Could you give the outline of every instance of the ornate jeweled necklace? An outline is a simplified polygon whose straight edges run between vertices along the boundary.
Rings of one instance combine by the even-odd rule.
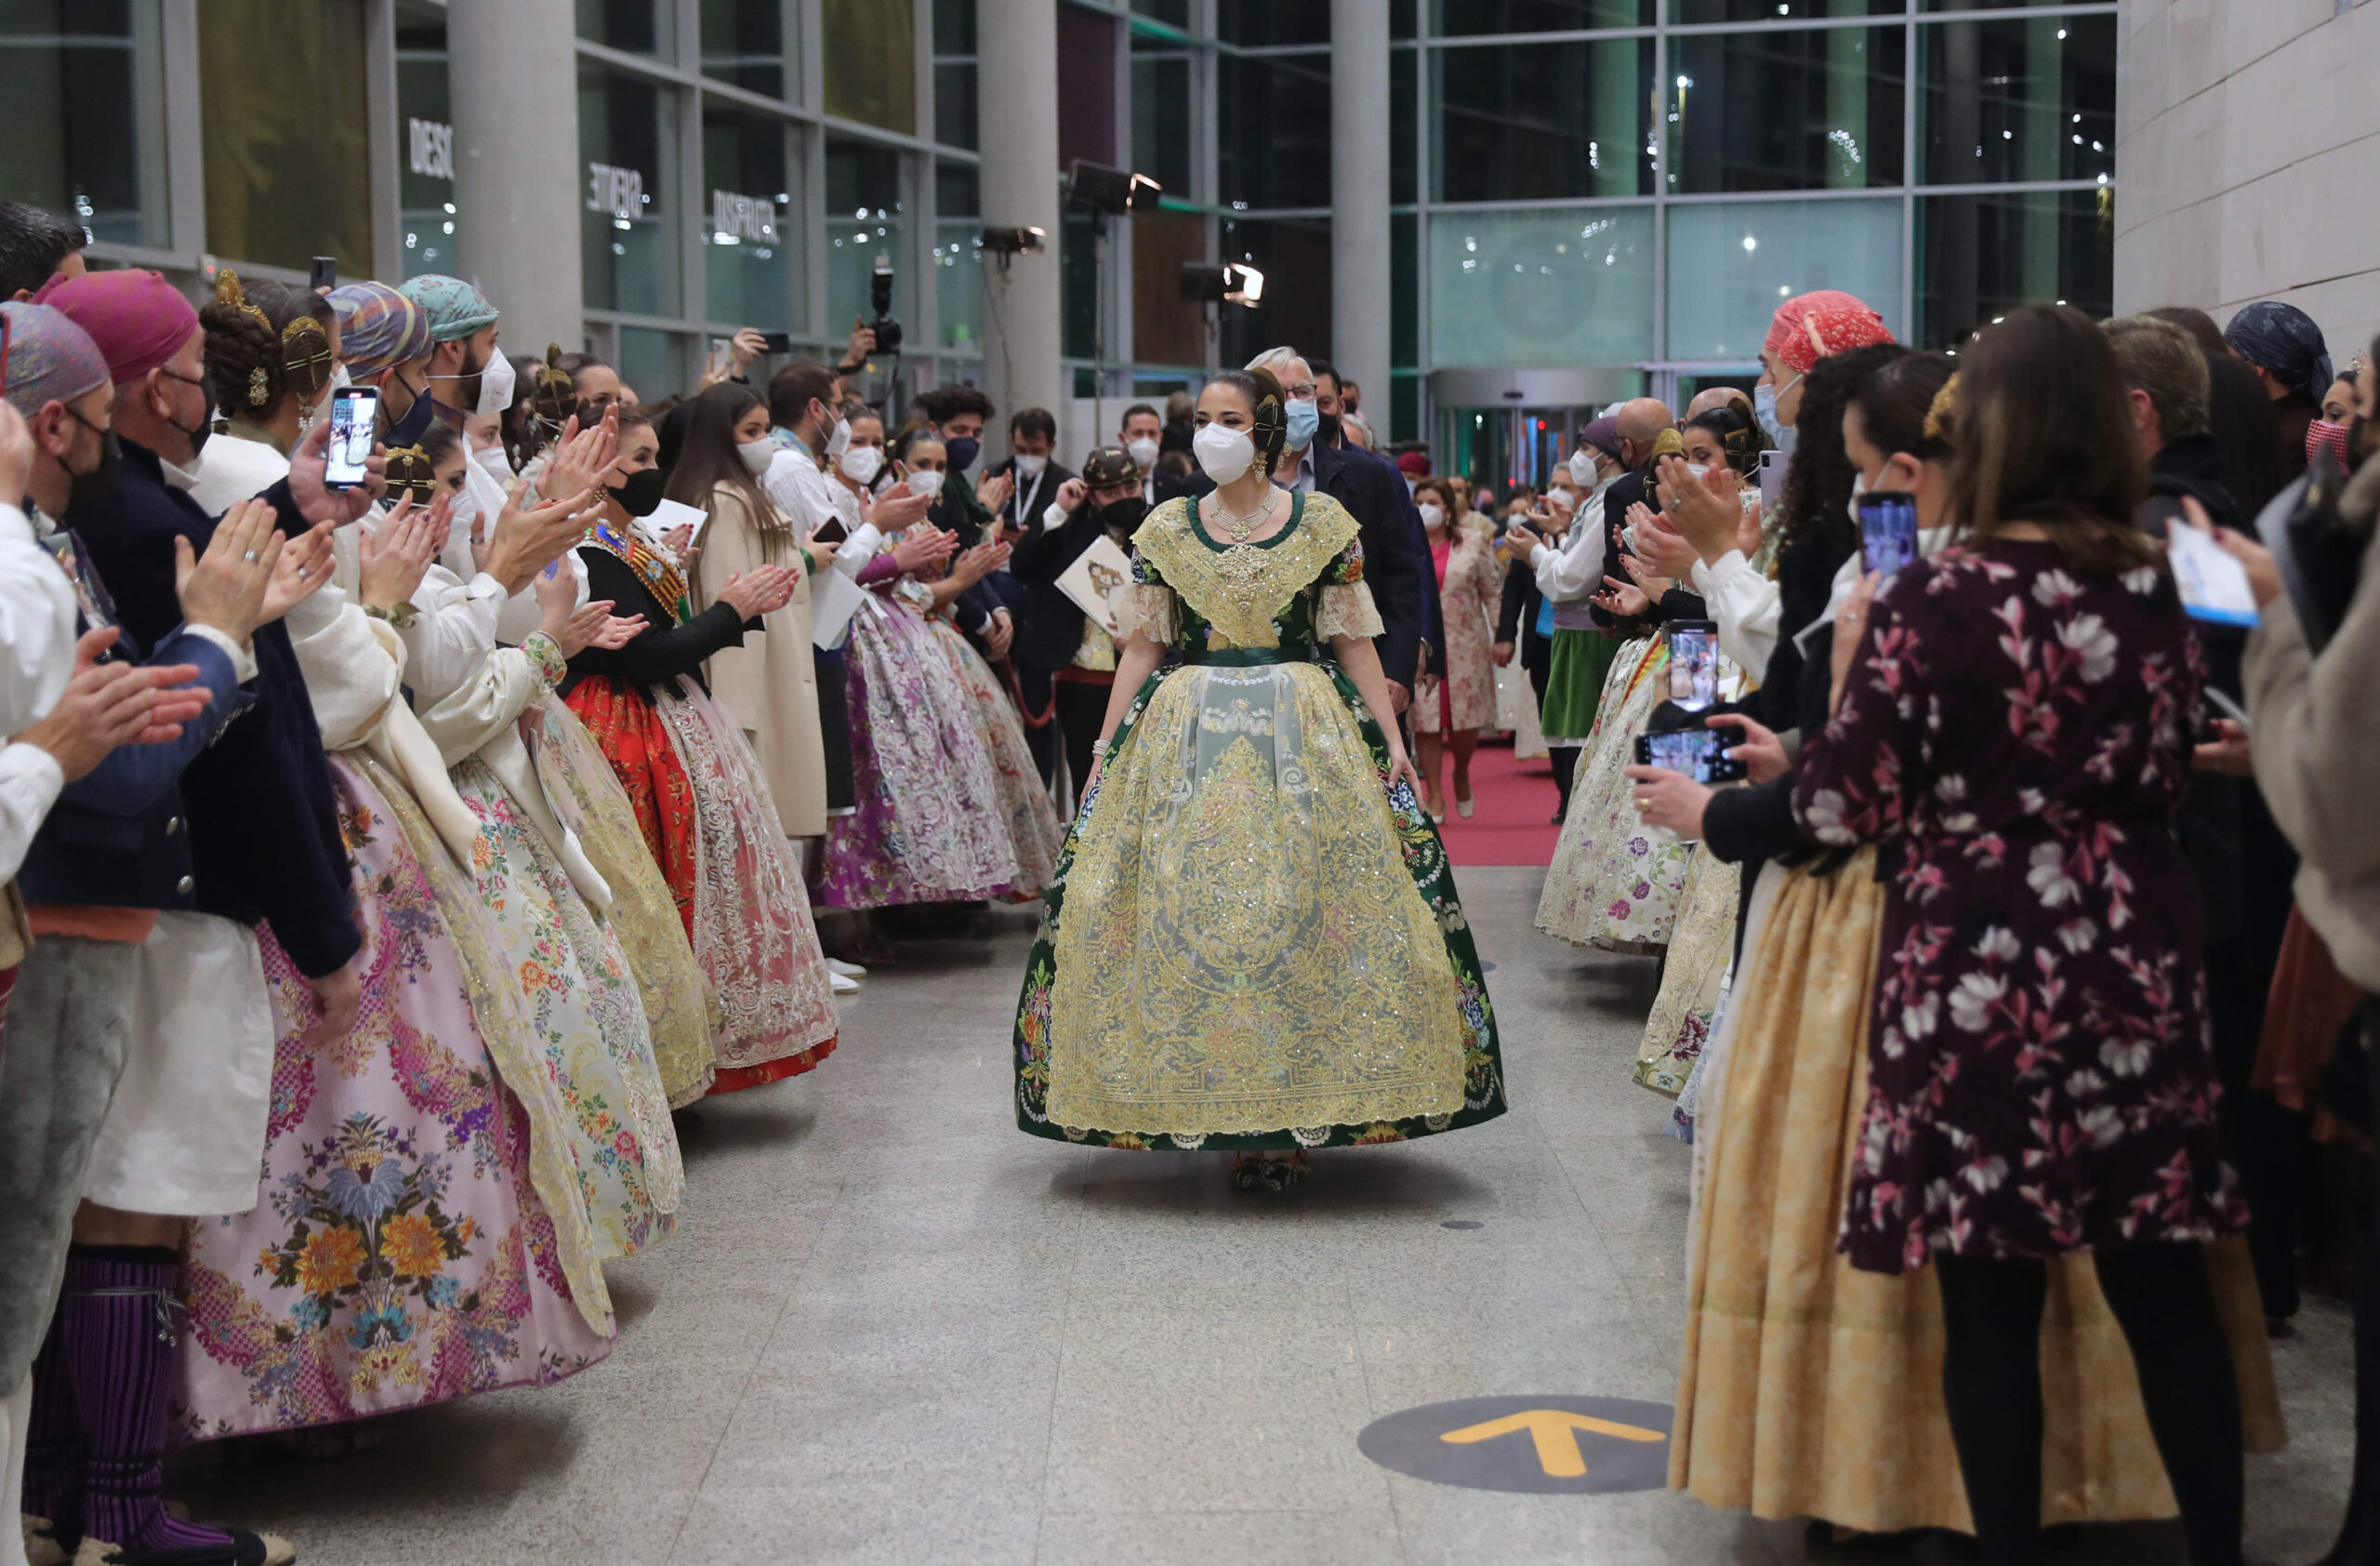
[[[1275,497],[1269,493],[1256,511],[1245,516],[1225,510],[1219,490],[1214,495],[1215,512],[1225,535],[1234,545],[1246,545],[1256,527],[1268,518],[1275,503]]]

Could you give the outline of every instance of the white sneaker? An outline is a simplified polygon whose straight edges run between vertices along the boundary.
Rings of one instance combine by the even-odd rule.
[[[830,973],[840,977],[853,980],[864,979],[868,972],[864,966],[827,956],[824,962]]]
[[[837,996],[852,995],[860,992],[862,987],[858,982],[840,974],[830,972],[830,992]]]

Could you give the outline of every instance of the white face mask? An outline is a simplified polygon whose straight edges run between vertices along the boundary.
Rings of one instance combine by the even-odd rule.
[[[1048,459],[1045,455],[1017,454],[1013,458],[1016,476],[1021,481],[1029,483],[1038,479],[1044,470]]]
[[[1864,473],[1855,472],[1855,480],[1845,507],[1854,528],[1859,527],[1861,524],[1859,498],[1868,491]]]
[[[509,357],[492,348],[488,362],[481,373],[481,387],[475,413],[479,418],[500,416],[509,408],[515,392],[516,378],[514,368]]]
[[[740,457],[747,471],[756,477],[766,473],[776,455],[777,447],[768,437],[763,436],[756,440],[738,444],[737,448]]]
[[[500,484],[509,485],[514,475],[505,446],[499,444],[472,452],[470,459],[483,471]]]
[[[1425,529],[1435,530],[1442,528],[1445,522],[1445,513],[1443,508],[1435,502],[1423,502],[1418,508],[1419,513]]]
[[[1254,443],[1248,433],[1212,422],[1197,431],[1193,439],[1194,454],[1202,471],[1219,485],[1228,484],[1241,477],[1254,465],[1256,455]]]
[[[1126,450],[1137,466],[1144,471],[1152,469],[1159,454],[1159,443],[1157,439],[1144,435],[1127,442]]]
[[[848,447],[839,458],[839,470],[853,483],[864,486],[872,482],[882,467],[882,454],[879,448],[870,445]]]
[[[906,481],[912,494],[933,498],[938,497],[943,487],[945,476],[942,471],[925,470],[911,472]]]
[[[847,420],[839,418],[826,443],[824,456],[828,462],[838,461],[848,447],[850,439],[850,428]]]
[[[1687,471],[1698,480],[1708,472],[1710,465],[1699,463],[1687,463]]]
[[[1581,490],[1592,489],[1596,482],[1596,467],[1592,455],[1583,448],[1573,453],[1568,460],[1568,471],[1573,481]]]

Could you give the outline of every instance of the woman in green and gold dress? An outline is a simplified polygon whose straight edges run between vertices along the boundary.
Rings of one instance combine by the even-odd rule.
[[[1014,1034],[1018,1124],[1029,1135],[1102,1147],[1232,1149],[1237,1184],[1282,1188],[1299,1179],[1308,1148],[1398,1140],[1469,1125],[1503,1113],[1505,1099],[1492,1010],[1440,839],[1421,808],[1371,640],[1381,624],[1363,577],[1357,523],[1332,498],[1281,490],[1270,482],[1287,427],[1282,388],[1265,373],[1225,372],[1200,397],[1195,451],[1219,488],[1205,499],[1169,501],[1141,525],[1122,617],[1129,634],[1081,811],[1067,837],[1026,974]]]

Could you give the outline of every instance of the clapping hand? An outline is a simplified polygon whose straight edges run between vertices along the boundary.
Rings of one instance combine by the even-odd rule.
[[[271,506],[253,498],[231,506],[217,525],[203,557],[195,554],[188,538],[178,535],[175,541],[177,591],[186,623],[208,626],[245,646],[264,617],[265,598],[284,547]]]
[[[1634,555],[1647,570],[1668,578],[1688,578],[1699,556],[1693,545],[1672,526],[1668,519],[1641,503],[1631,504],[1626,518],[1635,528]]]
[[[201,672],[191,665],[142,667],[126,663],[103,663],[99,660],[120,634],[112,626],[86,632],[77,642],[75,669],[58,704],[43,718],[12,739],[35,746],[52,756],[68,783],[86,776],[116,746],[132,743],[162,743],[179,737],[182,723],[196,716],[212,697],[204,688],[170,690],[160,687],[189,685]]]
[[[1669,522],[1705,562],[1714,562],[1736,547],[1743,512],[1739,498],[1740,484],[1733,469],[1723,463],[1712,464],[1698,478],[1682,458],[1664,456],[1658,464],[1659,490]]]
[[[536,483],[539,494],[552,497],[572,496],[595,489],[602,473],[611,466],[616,455],[618,404],[607,404],[602,420],[590,430],[577,430],[575,416],[566,425]]]
[[[904,536],[892,551],[896,564],[904,575],[912,575],[949,558],[957,548],[958,537],[955,532],[928,528],[921,531],[913,530]]]
[[[597,497],[591,488],[581,490],[564,498],[531,504],[531,486],[524,481],[515,485],[493,528],[488,531],[484,551],[475,548],[481,569],[502,584],[508,593],[517,593],[581,538],[597,515],[593,509]]]
[[[1606,591],[1592,596],[1591,603],[1623,619],[1632,619],[1646,614],[1652,605],[1644,591],[1632,584],[1606,576]]]
[[[359,601],[366,606],[387,610],[410,600],[446,539],[452,503],[443,494],[428,510],[416,509],[409,498],[359,540]]]
[[[265,595],[258,623],[268,623],[281,618],[328,582],[334,569],[333,525],[321,522],[296,537],[285,539]]]
[[[800,577],[798,571],[785,566],[764,565],[731,577],[716,594],[719,601],[728,604],[743,620],[751,620],[781,608],[789,601]]]
[[[914,525],[925,517],[932,503],[932,498],[920,493],[912,493],[905,481],[892,485],[870,501],[863,500],[863,520],[887,535]]]
[[[1003,472],[986,474],[977,482],[975,498],[986,511],[996,513],[1004,507],[1013,491],[1014,484],[1012,473]]]

